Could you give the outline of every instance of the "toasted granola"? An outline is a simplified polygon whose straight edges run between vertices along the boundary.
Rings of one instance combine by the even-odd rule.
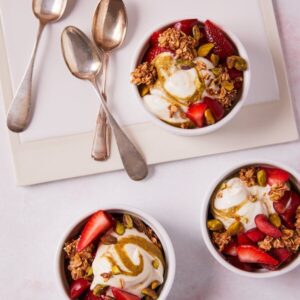
[[[299,205],[296,211],[296,219],[295,226],[298,233],[300,236],[300,207]]]
[[[226,232],[221,233],[219,232],[213,232],[212,235],[213,242],[217,245],[220,252],[222,252],[226,246],[227,245],[228,245],[231,240],[231,236]]]
[[[183,32],[174,28],[169,28],[160,35],[158,40],[161,47],[167,48],[175,52],[176,58],[184,59],[189,60],[193,60],[195,57],[195,47],[197,42],[196,41],[193,37],[187,35]]]
[[[272,186],[270,191],[269,194],[271,200],[276,202],[277,201],[281,199],[284,195],[286,191],[290,190],[289,189],[286,184],[277,184]]]
[[[86,277],[91,266],[93,261],[93,253],[95,249],[94,245],[92,244],[90,245],[82,251],[78,253],[76,249],[79,239],[78,237],[78,239],[70,241],[65,244],[64,250],[68,259],[69,259],[68,269],[70,272],[72,279],[75,280],[80,278],[84,278]]]
[[[155,67],[147,62],[143,62],[145,63],[139,65],[131,74],[131,83],[138,85],[144,84],[147,85],[151,85],[155,83],[157,79],[157,71]]]
[[[249,187],[253,186],[255,185],[257,180],[256,179],[256,168],[252,167],[248,167],[250,168],[244,168],[240,170],[239,175],[240,179]]]
[[[272,249],[273,247],[273,241],[274,239],[272,237],[268,236],[266,236],[264,240],[260,242],[258,242],[258,246],[263,250],[268,251]]]

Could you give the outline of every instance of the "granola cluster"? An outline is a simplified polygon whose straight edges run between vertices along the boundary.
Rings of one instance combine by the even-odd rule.
[[[175,52],[176,58],[181,59],[189,60],[193,60],[194,59],[196,55],[195,54],[196,40],[192,37],[187,35],[183,32],[174,28],[169,28],[160,35],[158,40],[161,47],[167,48]]]
[[[212,239],[214,243],[218,248],[218,249],[221,253],[229,243],[231,241],[231,237],[226,231],[224,232],[213,232],[212,235]]]
[[[285,192],[289,190],[289,189],[286,184],[278,184],[271,186],[271,189],[269,193],[269,196],[272,201],[278,201],[284,196]]]
[[[76,248],[79,240],[79,237],[78,239],[70,241],[65,244],[64,250],[69,261],[68,267],[67,267],[70,272],[72,279],[75,280],[80,278],[84,278],[88,276],[89,268],[90,270],[93,260],[93,253],[95,249],[94,245],[92,244],[84,249],[84,250],[78,253]]]
[[[256,173],[256,168],[252,167],[248,167],[250,168],[244,168],[240,170],[239,175],[240,179],[249,187],[256,185],[257,180]]]
[[[131,83],[138,85],[144,84],[149,86],[155,83],[157,79],[157,71],[155,67],[147,62],[144,62],[144,63],[138,66],[131,74]]]

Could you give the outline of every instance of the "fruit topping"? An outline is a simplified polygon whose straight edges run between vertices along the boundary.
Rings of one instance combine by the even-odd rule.
[[[223,253],[227,255],[233,256],[237,256],[237,243],[234,241],[232,241],[224,248]]]
[[[192,35],[193,28],[194,26],[199,24],[199,21],[196,19],[187,19],[178,22],[174,24],[174,28],[183,32],[188,35]]]
[[[289,191],[288,190],[280,200],[274,202],[273,205],[273,206],[275,210],[278,214],[282,214],[286,211],[287,207],[290,202],[291,196],[291,192]]]
[[[227,261],[234,266],[242,270],[246,271],[251,272],[255,271],[254,264],[244,263],[239,260],[237,256],[229,256],[228,258],[227,256]]]
[[[288,181],[290,177],[289,173],[281,169],[273,168],[266,168],[265,166],[264,170],[266,171],[267,175],[267,180],[268,184],[272,186],[273,185],[283,184],[287,182]]]
[[[164,30],[159,30],[161,31],[157,31],[152,34],[150,38],[150,43],[153,47],[153,45],[157,45],[158,44],[158,40],[160,35]]]
[[[215,46],[213,50],[215,54],[216,54],[222,59],[226,59],[226,57],[234,55],[236,52],[236,50],[233,44],[224,32],[216,25],[212,22],[208,20],[205,23],[205,29],[206,35],[210,43],[213,43]]]
[[[279,261],[279,265],[280,264],[287,262],[288,259],[291,258],[292,255],[290,251],[285,248],[279,248],[275,249],[272,249],[270,252],[270,253],[273,257]]]
[[[203,103],[196,103],[198,104],[193,104],[189,106],[188,110],[186,113],[187,117],[198,127],[200,128],[204,126],[204,122],[205,118],[204,115],[205,111],[207,108],[207,104]]]
[[[237,237],[238,245],[253,245],[253,243],[251,239],[244,233],[240,233]]]
[[[270,236],[274,238],[280,238],[282,235],[281,231],[271,223],[267,217],[263,214],[260,214],[255,217],[255,223],[258,229],[265,234]]]
[[[154,45],[149,49],[145,55],[145,61],[149,63],[151,63],[159,54],[167,52],[172,53],[172,51],[164,47],[161,47],[157,45]]]
[[[257,247],[250,245],[242,245],[238,247],[237,246],[237,251],[238,257],[241,262],[252,263],[257,263],[261,264],[277,266],[279,264],[278,260],[277,260],[262,250]]]
[[[112,287],[112,291],[113,295],[116,299],[117,300],[140,300],[140,298],[139,297],[128,293],[119,289]]]
[[[77,251],[80,252],[84,249],[98,237],[98,236],[103,234],[111,228],[113,227],[113,221],[111,215],[103,211],[99,211],[90,217],[83,230],[78,243],[77,246]]]
[[[257,228],[254,228],[249,230],[245,233],[246,235],[252,242],[257,243],[263,240],[264,240],[264,239],[266,235]]]
[[[205,97],[204,100],[204,102],[212,112],[213,115],[217,121],[218,121],[224,117],[224,112],[225,114],[224,108],[217,100],[207,97]]]
[[[72,282],[70,286],[70,297],[71,299],[75,299],[79,297],[89,288],[90,284],[88,281],[82,278],[81,278]]]
[[[286,207],[284,211],[281,215],[284,225],[285,225],[289,228],[293,229],[295,226],[295,219],[297,208],[299,207],[300,203],[300,196],[294,192],[292,190],[290,199],[287,203]],[[276,201],[274,204],[275,205]]]
[[[104,300],[104,298],[100,296],[101,297],[99,297],[95,295],[94,295],[92,291],[87,291],[89,292],[85,295],[84,300]]]

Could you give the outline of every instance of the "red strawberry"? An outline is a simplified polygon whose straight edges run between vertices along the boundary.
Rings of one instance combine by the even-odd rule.
[[[89,288],[90,284],[88,281],[82,278],[81,278],[72,282],[70,286],[70,297],[71,299],[75,299],[79,297]]]
[[[300,195],[296,194],[295,192],[291,192],[290,202],[289,200],[287,203],[286,208],[284,212],[280,215],[283,220],[283,222],[288,228],[293,229],[295,226],[295,217],[297,208],[300,206]]]
[[[267,181],[269,185],[282,184],[288,181],[290,177],[289,173],[281,169],[271,168],[264,168],[267,174]]]
[[[111,215],[103,211],[99,211],[90,217],[83,230],[78,243],[77,246],[77,251],[80,252],[85,248],[95,239],[100,235],[104,233],[113,227],[113,221]]]
[[[242,270],[246,271],[251,272],[255,271],[254,265],[252,264],[244,263],[240,261],[239,260],[237,256],[229,256],[228,258],[227,256],[227,261],[234,266]]]
[[[205,30],[208,40],[215,45],[214,49],[213,50],[215,54],[219,55],[221,59],[226,59],[226,57],[233,55],[236,53],[236,49],[231,41],[227,36],[218,26],[211,22],[211,21],[207,20],[205,23]]]
[[[228,73],[231,79],[234,80],[239,77],[243,77],[243,72],[238,70],[234,68],[230,69],[228,69]]]
[[[159,30],[161,31],[157,31],[152,34],[150,38],[150,43],[153,47],[153,45],[157,45],[158,44],[158,40],[160,35],[164,30]]]
[[[198,127],[200,128],[203,127],[204,123],[204,115],[205,111],[207,108],[207,104],[205,103],[196,103],[198,104],[193,104],[189,106],[188,110],[186,113],[187,117]]]
[[[266,235],[257,228],[254,228],[249,230],[245,233],[246,235],[252,242],[257,243],[260,241],[262,241],[265,237]]]
[[[174,24],[174,28],[183,32],[188,35],[191,35],[192,33],[192,27],[200,23],[199,22],[197,19],[187,19],[178,22]]]
[[[172,53],[172,51],[166,48],[158,46],[159,45],[155,45],[151,47],[150,47],[146,53],[144,59],[144,61],[146,61],[150,63],[160,54],[165,52],[169,52]]]
[[[92,291],[90,291],[85,295],[84,300],[102,300],[103,298],[101,297],[95,296]]]
[[[112,291],[113,295],[116,299],[117,300],[140,300],[140,298],[139,297],[128,293],[119,289],[112,287]]]
[[[242,233],[237,236],[238,244],[239,245],[253,245],[253,243],[251,239],[249,239],[249,237],[244,233]]]
[[[277,260],[262,250],[257,247],[250,245],[242,245],[237,248],[238,257],[241,262],[254,263],[258,263],[268,265],[272,265],[276,266],[280,263]]]
[[[255,217],[255,223],[258,229],[265,234],[270,236],[274,238],[280,238],[282,235],[281,231],[271,223],[270,222],[267,217],[263,214],[260,214]]]
[[[233,241],[232,241],[224,248],[223,253],[227,255],[233,256],[237,256],[237,243]]]
[[[217,121],[223,118],[225,112],[223,107],[217,100],[209,98],[210,97],[205,97],[204,99],[204,103],[206,103],[208,107],[212,112]]]
[[[289,191],[288,190],[280,200],[274,202],[273,205],[273,206],[275,210],[278,214],[282,214],[286,211],[288,203],[290,202],[291,196],[291,192]]]
[[[277,249],[272,249],[270,252],[270,253],[273,257],[279,261],[279,265],[280,264],[287,262],[290,257],[292,256],[291,252],[285,248],[279,248]]]

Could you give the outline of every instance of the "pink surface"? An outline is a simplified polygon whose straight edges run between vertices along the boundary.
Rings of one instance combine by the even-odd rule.
[[[201,300],[238,299],[249,300],[278,299],[299,300],[299,288],[300,268],[280,278],[260,281],[238,277],[223,268],[210,256],[201,239],[199,221],[201,201],[207,187],[220,171],[234,163],[250,158],[279,160],[300,171],[300,141],[292,143],[233,153],[172,163],[158,166],[152,168],[150,177],[147,181],[139,183],[129,182],[123,172],[94,176],[25,188],[16,188],[14,182],[4,118],[2,117],[0,135],[0,210],[1,214],[0,223],[1,229],[0,250],[0,299],[45,300],[62,299],[56,284],[56,275],[54,271],[54,259],[57,245],[67,225],[73,222],[92,209],[97,209],[105,202],[115,203],[123,202],[140,208],[151,214],[165,225],[174,243],[178,267],[174,287],[169,299],[176,300]],[[299,0],[276,0],[276,4],[283,44],[286,55],[290,80],[299,128],[300,129],[300,58],[299,44],[300,36]],[[5,111],[1,100],[2,116]],[[169,209],[161,209],[162,205],[166,205]]]

